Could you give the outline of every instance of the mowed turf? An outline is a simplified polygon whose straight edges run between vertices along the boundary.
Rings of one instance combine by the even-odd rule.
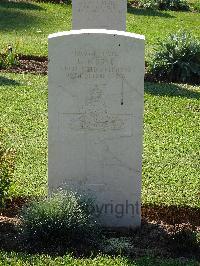
[[[12,196],[17,195],[41,195],[46,193],[47,189],[47,81],[46,77],[43,77],[31,75],[16,75],[12,74],[0,75],[0,128],[3,129],[3,138],[8,147],[12,147],[16,152],[15,177],[12,193]]]
[[[66,255],[62,257],[53,257],[46,255],[30,255],[22,253],[18,253],[10,252],[10,253],[1,251],[0,254],[0,265],[5,266],[32,266],[30,265],[39,266],[57,266],[61,265],[74,266],[106,266],[104,265],[111,266],[197,266],[199,265],[197,261],[176,259],[163,259],[148,257],[143,257],[135,260],[131,260],[124,257],[119,256],[115,257],[100,255],[96,257],[92,258],[75,258],[70,255]]]
[[[171,84],[161,84],[145,83],[144,142],[143,165],[143,184],[142,195],[143,203],[151,203],[171,205],[185,205],[200,208],[200,184],[199,180],[200,172],[200,151],[199,147],[200,139],[200,87],[195,86]],[[12,193],[14,195],[44,195],[47,191],[47,77],[31,75],[9,74],[0,74],[0,127],[3,128],[3,138],[5,143],[16,150],[16,161],[15,178]]]
[[[64,4],[41,3],[31,2],[19,2],[0,0],[0,51],[6,48],[10,43],[16,49],[18,53],[36,55],[47,55],[47,39],[49,34],[60,31],[67,31],[71,29],[71,6]],[[185,30],[190,32],[199,38],[200,38],[199,24],[200,18],[200,13],[188,12],[162,11],[157,11],[132,8],[128,8],[127,21],[127,31],[128,31],[146,35],[146,54],[148,55],[156,44],[158,38],[162,40],[170,33],[174,33],[180,30]]]

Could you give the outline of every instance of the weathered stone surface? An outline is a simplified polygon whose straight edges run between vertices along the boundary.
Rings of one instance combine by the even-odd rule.
[[[142,157],[143,116],[144,70],[144,36],[123,32],[103,30],[79,30],[49,35],[49,158],[48,162],[49,168],[49,190],[66,187],[95,195],[97,202],[96,211],[99,215],[103,225],[114,227],[130,227],[134,228],[140,225],[140,212]]]
[[[113,30],[126,31],[126,20],[127,4],[127,0],[73,0],[72,3],[73,4],[72,25],[73,29],[77,30],[78,29],[104,29]]]

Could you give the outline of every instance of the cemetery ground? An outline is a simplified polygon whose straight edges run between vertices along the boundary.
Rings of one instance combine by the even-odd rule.
[[[62,5],[46,3],[27,2],[23,3],[16,1],[9,1],[1,0],[0,5],[0,21],[1,37],[0,50],[5,49],[10,42],[20,55],[21,54],[43,56],[47,56],[47,35],[59,31],[67,31],[71,29],[71,6]],[[186,30],[199,37],[200,37],[199,27],[200,13],[195,12],[158,11],[141,9],[129,7],[127,17],[127,31],[145,35],[146,39],[146,52],[148,56],[158,38],[162,40],[168,35],[182,29]]]
[[[142,229],[130,236],[112,235],[117,241],[114,247],[114,258],[112,252],[90,257],[79,257],[75,254],[61,256],[54,254],[29,254],[24,250],[20,249],[17,242],[15,225],[19,222],[16,216],[18,210],[24,201],[33,197],[39,197],[47,194],[47,81],[46,71],[47,37],[49,33],[71,29],[71,6],[29,2],[24,3],[0,1],[0,35],[1,39],[0,48],[4,49],[9,43],[21,56],[21,61],[25,65],[16,69],[4,70],[0,75],[0,114],[1,140],[7,147],[11,147],[15,152],[15,170],[13,183],[10,193],[13,202],[8,204],[8,208],[1,213],[0,220],[0,265],[124,265],[198,265],[199,255],[198,239],[200,232],[200,184],[199,180],[200,172],[199,162],[200,156],[199,151],[200,133],[199,118],[200,106],[199,102],[200,94],[200,89],[199,85],[145,82],[144,144],[143,161],[143,187],[142,191],[143,213],[143,222]],[[187,30],[200,37],[199,27],[200,13],[190,12],[157,11],[137,9],[128,7],[127,30],[146,35],[147,42],[146,59],[153,48],[158,37],[162,40],[168,34],[183,29]],[[38,72],[35,75],[26,72]],[[20,73],[6,73],[11,71]],[[31,64],[30,59],[34,59]]]
[[[134,241],[142,247],[137,251],[133,247],[133,252],[139,253],[149,249],[154,255],[158,254],[164,256],[168,253],[167,235],[182,229],[198,231],[200,218],[199,211],[199,147],[198,143],[199,133],[199,100],[200,88],[196,86],[176,84],[165,84],[145,83],[145,125],[143,171],[143,213],[144,223],[142,233],[138,233],[139,240]],[[1,88],[1,123],[3,130],[3,139],[9,147],[13,147],[16,151],[15,177],[12,189],[13,198],[20,197],[40,196],[47,193],[47,178],[46,174],[47,166],[47,76],[41,76],[3,73],[0,80]],[[14,225],[16,221],[12,212],[16,211],[11,208],[8,214],[9,218],[2,219],[1,227],[2,247],[7,250],[18,250],[17,245],[14,240],[15,232]],[[15,253],[6,253],[2,252],[0,257],[4,262],[12,260],[17,261],[23,265],[29,261],[35,261],[35,263],[40,259],[36,256],[28,256]],[[145,265],[156,265],[153,258],[144,264],[143,258],[134,263]],[[40,260],[47,262],[56,263],[52,258],[43,256]],[[109,262],[108,258],[99,257],[93,265],[97,265],[102,260]],[[56,259],[62,261],[73,260],[69,257]],[[110,263],[117,263],[113,265],[124,265],[114,261],[110,257]],[[72,265],[79,265],[79,260],[75,260]],[[155,203],[158,209],[148,206]],[[159,225],[154,224],[156,219]]]

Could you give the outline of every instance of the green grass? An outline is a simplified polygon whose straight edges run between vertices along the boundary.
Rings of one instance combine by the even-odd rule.
[[[16,151],[15,180],[15,185],[13,188],[13,194],[38,195],[46,193],[47,175],[46,170],[47,172],[47,86],[46,77],[30,75],[27,76],[10,74],[6,75],[0,75],[0,127],[3,128],[4,134],[4,139],[6,139],[6,143],[9,147],[13,147]]]
[[[140,9],[130,8],[127,19],[127,31],[134,32],[145,35],[146,39],[146,55],[148,56],[152,51],[156,44],[158,39],[163,41],[169,34],[177,32],[180,30],[184,30],[189,32],[198,38],[200,38],[199,24],[200,18],[200,13],[185,12],[167,11],[160,11],[144,9]]]
[[[3,0],[4,1],[0,1],[0,38],[1,40],[0,49],[6,48],[8,44],[12,44],[13,46],[17,48],[18,53],[37,55],[47,55],[47,39],[49,34],[54,32],[61,31],[66,31],[71,29],[71,7],[65,5],[45,3],[34,3],[30,2],[24,3],[17,3],[13,1],[8,2]]]
[[[200,87],[195,87],[184,85],[167,84],[163,85],[146,83],[145,88],[146,92],[145,97],[145,110],[144,123],[145,127],[144,142],[143,167],[143,203],[154,203],[172,205],[188,205],[194,207],[200,207],[200,184],[199,180],[200,172],[200,151],[199,147],[200,139],[200,125],[199,121],[200,109]]]
[[[184,205],[200,208],[200,184],[199,180],[200,172],[200,152],[199,148],[200,138],[200,127],[199,123],[200,105],[200,87],[187,85],[165,84],[157,84],[145,83],[145,123],[143,165],[143,203],[152,203],[172,205]],[[36,76],[32,75],[6,74],[1,74],[0,81],[0,124],[4,129],[4,138],[8,145],[14,147],[17,153],[16,161],[15,180],[15,184],[13,194],[18,195],[41,195],[47,192],[47,90],[47,77]]]
[[[167,259],[157,259],[148,257],[144,257],[133,261],[127,259],[119,256],[117,257],[104,256],[100,255],[94,258],[87,258],[89,259],[83,258],[77,259],[70,255],[68,255],[61,257],[55,257],[53,258],[49,256],[45,255],[29,255],[22,253],[13,253],[15,252],[7,253],[2,251],[0,254],[0,266],[26,266],[30,265],[39,266],[47,266],[45,265],[52,266],[64,265],[71,266],[106,266],[104,265],[111,266],[195,266],[199,265],[197,262],[189,260]]]
[[[1,0],[0,5],[0,50],[4,49],[9,43],[16,47],[19,53],[37,55],[47,55],[47,38],[50,33],[61,31],[67,31],[71,29],[71,6],[63,4],[39,3],[32,2],[26,3],[18,3],[10,1]],[[143,10],[141,9],[129,8],[127,19],[127,31],[134,32],[145,35],[147,47],[146,52],[148,54],[152,50],[157,38],[164,39],[169,33],[173,33],[181,29],[187,30],[198,37],[200,37],[199,25],[200,17],[200,13],[184,12],[162,11]]]

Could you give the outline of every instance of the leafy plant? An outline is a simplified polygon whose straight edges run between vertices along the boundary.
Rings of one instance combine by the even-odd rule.
[[[51,249],[52,247],[73,248],[88,246],[96,246],[99,240],[100,234],[100,228],[92,212],[88,205],[88,199],[86,202],[83,197],[71,191],[66,191],[54,194],[42,200],[32,202],[22,210],[20,231],[21,235],[27,244],[28,244],[34,249]]]
[[[169,243],[173,251],[180,253],[180,254],[188,251],[188,246],[190,251],[191,252],[197,252],[197,255],[199,251],[200,253],[200,244],[198,240],[198,233],[196,232],[191,231],[188,229],[184,229],[186,230],[181,230],[178,232],[170,236]]]
[[[12,183],[14,170],[14,153],[11,149],[7,149],[0,140],[0,207],[4,207],[5,205],[5,200],[9,198],[9,191]]]
[[[173,10],[177,11],[180,10],[185,11],[189,10],[189,5],[187,1],[185,0],[160,0],[158,1],[159,5],[159,9],[164,10]]]
[[[144,8],[158,9],[159,8],[159,4],[158,1],[154,0],[138,0],[137,3],[138,6]]]
[[[15,49],[11,48],[13,47],[9,45],[3,52],[4,53],[0,54],[0,68],[6,68],[15,66],[19,65],[19,60],[16,52]]]
[[[166,40],[158,42],[157,48],[149,63],[149,69],[152,74],[158,79],[166,79],[170,81],[200,83],[200,42],[196,39],[189,33],[183,32],[179,32],[176,34],[171,34]]]
[[[200,0],[195,0],[197,1],[192,1],[190,4],[191,7],[194,11],[199,12],[200,12]]]
[[[134,4],[132,5],[136,5],[143,8],[159,9],[162,10],[189,10],[189,5],[187,1],[185,0],[137,0],[129,2]]]

